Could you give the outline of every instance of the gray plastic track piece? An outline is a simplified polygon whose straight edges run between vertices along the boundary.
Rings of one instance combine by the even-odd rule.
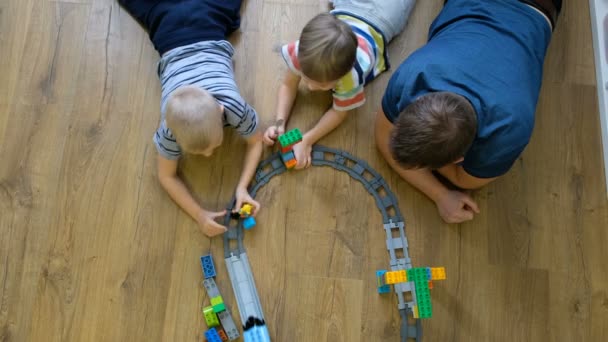
[[[361,182],[366,190],[373,196],[383,218],[383,226],[387,236],[386,243],[390,258],[389,263],[391,271],[412,269],[407,240],[405,233],[405,221],[399,209],[398,203],[396,198],[380,174],[369,166],[364,160],[359,159],[344,151],[316,145],[312,147],[312,166],[328,166],[347,173],[353,178]],[[229,230],[224,236],[224,255],[237,301],[241,319],[244,323],[249,316],[255,315],[263,320],[262,309],[242,241],[243,235],[243,229],[240,220],[236,226],[230,226],[231,219],[229,213],[236,204],[233,198],[224,221]],[[411,338],[421,342],[422,331],[420,320],[415,320],[415,324],[408,324],[408,316],[412,317],[412,309],[416,304],[416,297],[415,288],[409,283],[401,283],[394,286],[398,301],[398,308],[402,319],[401,326],[401,341],[406,341]],[[272,177],[283,173],[287,170],[277,152],[261,162],[258,166],[254,179],[249,187],[249,194],[254,198],[259,189],[269,182]],[[405,292],[411,292],[413,301],[405,302]],[[401,258],[396,257],[403,254]]]

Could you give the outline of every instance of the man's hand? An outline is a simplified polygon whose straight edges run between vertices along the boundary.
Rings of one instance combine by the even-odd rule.
[[[307,142],[305,138],[301,141],[293,146],[293,150],[297,163],[294,169],[300,169],[309,167],[311,164],[311,159],[312,145]]]
[[[260,204],[252,198],[246,189],[242,188],[237,188],[235,196],[236,200],[236,204],[234,210],[233,208],[233,212],[238,212],[242,206],[246,203],[247,203],[253,206],[253,209],[252,216],[256,215],[260,208]]]
[[[474,218],[474,214],[478,214],[480,212],[477,205],[470,196],[459,191],[448,191],[435,202],[440,215],[446,223],[459,223],[471,220]]]
[[[284,121],[285,120],[279,119],[275,124],[267,128],[267,129],[264,134],[263,138],[263,142],[267,145],[269,146],[273,146],[275,142],[280,135],[284,134],[285,130]]]
[[[226,213],[226,209],[220,212],[210,212],[202,209],[198,217],[197,221],[202,232],[209,237],[211,237],[222,234],[227,231],[226,227],[216,222],[215,219],[223,217]]]

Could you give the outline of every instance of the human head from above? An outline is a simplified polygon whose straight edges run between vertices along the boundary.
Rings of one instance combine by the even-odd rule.
[[[352,69],[356,59],[357,39],[350,26],[328,13],[322,13],[311,19],[303,29],[299,41],[298,58],[303,76],[302,78],[310,90],[328,90],[333,89],[338,81]]]
[[[409,169],[427,168],[432,169],[437,169],[452,163],[457,163],[463,160],[465,154],[472,144],[476,135],[477,127],[477,119],[475,110],[465,97],[449,92],[432,92],[419,97],[402,111],[395,122],[395,126],[392,130],[389,143],[391,155],[400,166]]]
[[[203,155],[207,157],[211,156],[215,148],[221,145],[223,138],[223,108],[210,93],[196,86],[181,86],[170,94],[166,105],[166,120],[167,126],[171,131],[184,152],[192,154]]]

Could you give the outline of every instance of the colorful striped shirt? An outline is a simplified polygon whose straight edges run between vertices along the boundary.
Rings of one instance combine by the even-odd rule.
[[[165,107],[170,94],[179,87],[189,85],[194,85],[206,90],[224,107],[223,121],[225,126],[231,126],[241,135],[246,137],[252,135],[256,130],[258,123],[258,116],[256,112],[241,96],[234,78],[232,59],[234,52],[232,45],[226,40],[200,42],[173,49],[163,55],[158,66],[158,72],[161,83],[161,120],[160,125],[153,138],[155,144],[160,155],[167,159],[177,159],[182,155],[182,150],[165,121]]]
[[[346,111],[362,106],[365,102],[364,86],[389,67],[385,42],[382,32],[376,28],[362,20],[351,15],[334,11],[332,14],[349,25],[353,30],[358,40],[358,44],[355,63],[351,71],[340,79],[333,90],[333,108],[338,111]],[[298,59],[298,51],[299,41],[295,41],[282,47],[281,52],[284,60],[291,71],[300,76],[302,75],[300,65]]]

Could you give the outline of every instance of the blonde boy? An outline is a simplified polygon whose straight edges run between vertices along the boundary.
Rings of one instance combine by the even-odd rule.
[[[121,5],[146,28],[155,47],[161,56],[158,66],[158,72],[161,84],[161,119],[159,127],[153,138],[158,152],[158,177],[161,184],[174,201],[195,220],[206,235],[213,236],[225,232],[226,228],[214,220],[224,215],[226,211],[214,212],[203,209],[193,197],[177,173],[178,161],[183,153],[212,156],[214,149],[222,144],[224,126],[232,127],[247,140],[247,149],[243,170],[236,189],[237,209],[246,202],[254,206],[254,215],[259,208],[259,203],[253,200],[247,190],[247,186],[253,176],[262,152],[261,134],[257,134],[258,118],[257,113],[241,96],[235,82],[232,64],[233,47],[226,39],[228,35],[239,27],[241,0],[183,0],[179,1],[165,0],[120,0]]]
[[[281,52],[288,68],[278,92],[276,123],[267,129],[264,135],[264,142],[269,145],[273,145],[279,135],[283,133],[295,99],[300,81],[304,82],[311,91],[322,91],[333,90],[333,105],[313,128],[304,134],[302,142],[294,146],[294,151],[297,161],[296,169],[310,166],[312,145],[339,125],[346,117],[350,111],[363,105],[365,101],[364,86],[389,67],[386,45],[403,30],[416,0],[333,0],[334,10],[329,13],[320,14],[310,20],[304,28],[298,41],[283,46]]]

